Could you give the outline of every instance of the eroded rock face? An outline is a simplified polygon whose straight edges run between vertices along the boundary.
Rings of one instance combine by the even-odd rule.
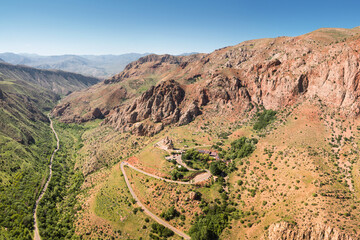
[[[126,89],[120,86],[112,87],[112,88],[102,83],[97,85],[90,88],[83,92],[75,92],[70,95],[60,103],[52,110],[51,114],[56,117],[58,117],[60,121],[69,123],[74,122],[80,123],[96,119],[102,119],[116,106],[121,105],[121,102],[125,100],[129,97]],[[107,86],[110,89],[106,89]],[[93,102],[95,99],[96,103]]]
[[[268,232],[267,240],[353,240],[358,239],[341,232],[338,230],[328,226],[321,224],[311,224],[304,226],[299,227],[294,225],[287,222],[281,222],[270,225]]]
[[[170,80],[161,83],[145,92],[132,103],[115,109],[113,113],[104,121],[119,130],[126,131],[131,131],[135,134],[140,135],[152,135],[162,130],[165,124],[166,125],[177,123],[182,124],[186,124],[193,120],[200,112],[196,104],[197,103],[186,104],[185,97],[185,91],[175,80]]]

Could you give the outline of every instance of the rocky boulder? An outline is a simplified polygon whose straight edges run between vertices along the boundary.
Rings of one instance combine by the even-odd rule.
[[[201,199],[201,193],[196,191],[191,191],[189,194],[189,200],[196,200],[200,201]]]
[[[323,224],[309,224],[305,226],[300,227],[294,224],[283,221],[270,225],[268,232],[268,239],[271,240],[320,240],[353,240],[358,239],[343,233],[339,230]]]
[[[173,141],[167,136],[168,137],[166,137],[154,145],[157,146],[162,149],[166,150],[170,150],[174,149]]]

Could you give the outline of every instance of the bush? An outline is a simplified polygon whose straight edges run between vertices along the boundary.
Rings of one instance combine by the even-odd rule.
[[[181,179],[185,176],[184,175],[176,169],[175,169],[173,170],[172,170],[170,174],[171,174],[172,178],[172,180],[176,180]]]
[[[250,155],[255,149],[255,145],[257,144],[258,140],[254,138],[250,139],[245,137],[241,137],[241,138],[236,140],[231,143],[231,145],[230,149],[226,151],[223,151],[218,155],[226,160],[228,160],[241,159]]]
[[[264,109],[261,113],[257,113],[256,118],[257,116],[257,120],[255,123],[253,127],[254,130],[260,130],[264,128],[271,123],[271,121],[275,120],[276,116],[276,111],[269,109],[271,110],[268,110]]]
[[[190,228],[189,232],[191,239],[198,240],[209,240],[218,239],[222,232],[229,224],[230,216],[231,212],[235,211],[235,209],[228,207],[226,203],[220,205],[215,204],[210,206],[206,205],[203,209],[203,212],[207,215],[202,215],[197,218],[195,224]]]
[[[211,174],[215,175],[216,176],[220,176],[225,174],[226,164],[224,162],[220,161],[213,161],[215,162],[211,162],[210,166],[210,170]]]
[[[180,212],[177,211],[174,206],[173,206],[168,209],[169,210],[163,211],[160,215],[160,217],[164,218],[167,222],[168,221],[175,218],[175,217],[179,217],[180,216]]]
[[[165,227],[164,226],[157,223],[153,223],[151,226],[152,228],[151,232],[157,234],[159,237],[157,237],[156,235],[152,234],[150,234],[150,237],[154,239],[159,239],[160,236],[161,237],[166,237],[164,238],[170,237],[174,235],[174,232],[171,230]]]

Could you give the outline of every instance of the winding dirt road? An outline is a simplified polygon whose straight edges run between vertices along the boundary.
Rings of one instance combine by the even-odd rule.
[[[205,181],[211,177],[211,173],[207,170],[204,171],[207,171],[197,176],[192,180],[188,182],[180,181],[176,181],[160,177],[156,175],[148,173],[131,165],[127,162],[122,162],[122,164],[126,165],[131,168],[145,175],[161,180],[171,183],[182,184],[186,185],[190,185]]]
[[[191,237],[180,230],[176,228],[171,225],[154,214],[143,205],[138,198],[133,189],[129,181],[125,171],[124,168],[125,165],[134,169],[135,170],[158,179],[163,179],[159,177],[158,176],[146,173],[136,168],[125,162],[121,162],[120,166],[128,188],[131,194],[136,201],[139,206],[143,209],[144,213],[151,217],[153,219],[160,224],[170,229],[175,233],[185,239],[191,239]]]
[[[192,238],[180,230],[174,227],[154,214],[143,205],[133,190],[133,189],[129,181],[123,166],[127,166],[145,175],[161,180],[171,183],[190,185],[198,183],[206,180],[211,177],[211,173],[208,170],[198,178],[195,178],[194,181],[188,182],[184,182],[171,180],[163,178],[153,174],[148,173],[131,165],[127,162],[121,162],[120,167],[125,179],[125,181],[130,192],[133,197],[136,201],[139,206],[144,210],[144,213],[151,217],[153,219],[160,224],[170,229],[175,233],[185,239],[190,239]]]
[[[36,202],[34,210],[34,216],[33,214],[34,220],[34,240],[41,240],[41,238],[39,232],[37,218],[37,211],[39,203],[43,197],[47,189],[52,176],[52,167],[53,159],[55,154],[59,149],[59,139],[57,134],[55,130],[54,131],[53,123],[49,115],[48,116],[48,117],[50,121],[50,127],[52,130],[56,138],[57,143],[57,147],[56,148],[53,152],[50,160],[49,169],[49,176],[41,193]]]

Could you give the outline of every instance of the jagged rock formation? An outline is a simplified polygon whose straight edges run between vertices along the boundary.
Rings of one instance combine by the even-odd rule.
[[[122,106],[115,109],[113,113],[103,123],[113,125],[116,129],[124,131],[129,131],[129,130],[138,135],[152,135],[157,133],[162,130],[164,125],[167,125],[177,123],[180,125],[186,124],[193,120],[196,116],[200,114],[200,111],[197,106],[193,101],[187,108],[183,109],[185,97],[185,91],[175,80],[169,80],[161,83],[155,87],[152,87],[138,98],[132,103],[126,106]],[[139,123],[146,120],[150,120],[145,123]]]
[[[331,227],[327,226],[323,224],[309,224],[308,226],[298,227],[293,224],[286,222],[281,222],[273,224],[269,227],[268,234],[268,239],[271,240],[354,240],[356,239]]]

